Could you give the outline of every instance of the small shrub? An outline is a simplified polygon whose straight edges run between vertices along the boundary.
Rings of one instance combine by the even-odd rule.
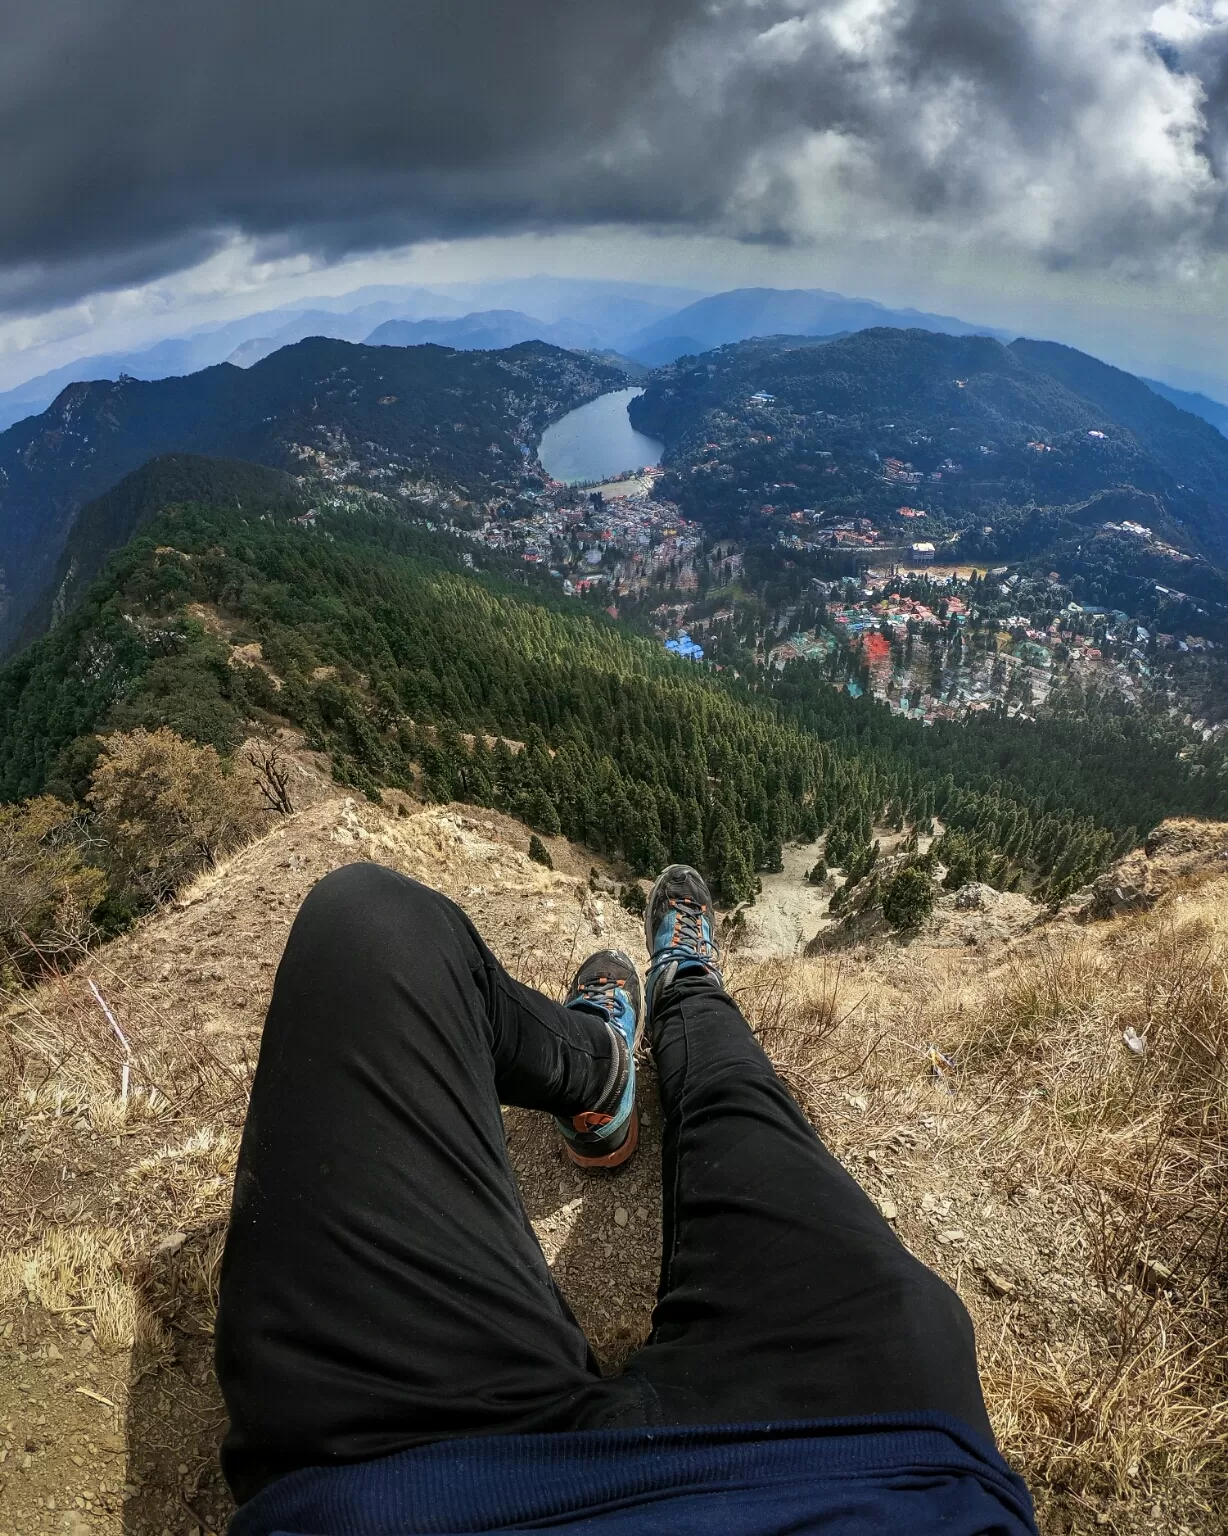
[[[637,883],[626,884],[620,893],[619,900],[621,906],[631,914],[637,916],[643,916],[646,910],[647,899],[642,887]]]
[[[828,871],[825,863],[821,857],[807,873],[806,878],[807,882],[812,885],[822,885],[828,879]]]
[[[528,850],[528,857],[533,861],[540,864],[549,869],[553,869],[553,862],[549,850],[537,834],[533,834],[530,839]]]
[[[215,748],[195,746],[164,727],[151,733],[142,729],[105,738],[87,799],[99,818],[97,823],[114,885],[142,902],[153,905],[167,898],[201,870],[246,841],[262,827],[263,816],[253,788],[245,778],[227,773]]]
[[[929,871],[920,865],[910,864],[899,870],[883,887],[881,901],[884,918],[894,930],[908,931],[918,928],[932,912],[935,898],[934,883]]]
[[[87,861],[85,840],[77,811],[51,796],[43,796],[20,805],[0,806],[0,986],[18,982],[62,961],[79,957],[95,931],[91,919],[105,893],[105,874]]]
[[[282,815],[293,815],[294,807],[289,790],[290,764],[276,743],[262,744],[249,749],[245,755],[247,763],[254,769],[253,783],[270,810]]]

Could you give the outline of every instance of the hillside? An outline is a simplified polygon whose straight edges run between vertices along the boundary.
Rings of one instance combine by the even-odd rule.
[[[1005,1452],[1033,1484],[1044,1536],[1213,1532],[1227,1493],[1222,1271],[1216,1268],[1228,1200],[1223,1120],[1228,827],[1169,826],[1150,845],[1150,912],[1085,927],[1060,917],[1005,939],[970,905],[958,944],[937,926],[905,945],[879,941],[832,962],[732,955],[729,984],[800,1102],[912,1248],[956,1286],[975,1317],[990,1411]],[[389,790],[386,810],[333,796],[315,758],[299,754],[294,785],[304,807],[65,978],[11,999],[0,1018],[0,1208],[6,1212],[0,1275],[0,1327],[12,1367],[0,1375],[0,1526],[21,1533],[60,1524],[72,1536],[223,1528],[229,1512],[215,1457],[224,1421],[211,1364],[212,1314],[235,1155],[271,980],[297,903],[323,872],[354,859],[374,859],[423,879],[458,900],[516,974],[558,995],[578,958],[603,943],[641,953],[639,924],[585,878],[595,864],[601,885],[626,875],[587,849],[549,838],[553,873],[525,858],[529,829],[494,812],[418,805]],[[614,1369],[647,1334],[660,1254],[659,1116],[650,1066],[640,1078],[644,1130],[639,1157],[620,1178],[584,1178],[566,1164],[542,1116],[508,1111],[508,1143],[529,1214],[555,1276],[604,1364]],[[98,998],[122,1030],[131,1052],[121,1092],[122,1051]]]
[[[283,517],[301,514],[308,509],[309,499],[300,480],[284,472],[248,463],[175,453],[150,460],[82,508],[73,522],[50,585],[25,616],[17,647],[32,642],[71,611],[112,554],[170,506],[184,501],[245,508],[251,514],[267,513]]]
[[[68,802],[80,799],[102,729],[165,725],[229,754],[251,724],[293,724],[330,755],[336,779],[369,793],[384,783],[505,808],[537,825],[623,856],[642,874],[673,857],[702,865],[727,902],[752,896],[758,872],[779,868],[783,843],[833,828],[850,851],[869,857],[873,824],[941,821],[962,840],[976,877],[1058,901],[1166,815],[1228,812],[1228,774],[1222,749],[1167,721],[1090,697],[1070,696],[1034,722],[990,716],[929,729],[824,685],[821,673],[802,665],[783,674],[700,671],[591,610],[508,581],[495,560],[484,577],[466,540],[433,534],[395,514],[345,507],[290,519],[228,507],[182,506],[137,534],[60,626],[0,671],[0,800],[18,800],[50,788]],[[481,732],[530,743],[519,757],[464,744],[457,732]]]
[[[951,547],[953,558],[1003,558],[1043,552],[1055,541],[1037,514],[1084,503],[1100,493],[1124,487],[1149,498],[1154,534],[1187,558],[1228,558],[1228,440],[1207,422],[1160,398],[1138,379],[1056,344],[878,329],[822,343],[786,339],[741,343],[659,370],[630,409],[635,427],[664,441],[669,475],[660,491],[715,530],[748,532],[798,511],[868,519],[889,543],[908,534],[897,519],[900,503],[927,514],[926,538]]]
[[[481,499],[519,485],[526,457],[548,423],[572,407],[624,381],[623,374],[596,361],[534,342],[499,353],[457,352],[436,347],[374,348],[315,338],[282,349],[246,370],[223,364],[188,376],[143,382],[131,379],[69,386],[45,413],[0,432],[0,651],[17,634],[25,614],[48,586],[79,508],[151,458],[166,453],[206,454],[247,460],[299,474],[310,472],[332,482],[355,482],[424,499]]]

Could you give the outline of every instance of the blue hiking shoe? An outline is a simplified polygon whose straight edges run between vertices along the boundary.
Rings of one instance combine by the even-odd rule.
[[[615,1051],[609,1077],[597,1104],[568,1121],[555,1117],[565,1151],[571,1161],[581,1168],[615,1168],[630,1159],[638,1145],[638,1123],[634,1053],[642,1033],[643,1019],[640,983],[635,964],[624,952],[605,950],[592,955],[578,968],[564,1006],[599,1015],[609,1025]]]
[[[676,978],[707,973],[723,986],[712,896],[702,876],[688,865],[671,865],[659,876],[648,899],[645,915],[646,942],[650,955],[646,981],[647,1016],[650,1021],[661,997]]]

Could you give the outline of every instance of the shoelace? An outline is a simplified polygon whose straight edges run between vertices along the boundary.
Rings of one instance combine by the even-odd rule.
[[[605,977],[595,977],[583,982],[572,1001],[583,999],[596,1002],[604,1008],[610,1018],[615,1017],[619,1006],[617,992],[620,984],[616,979]]]
[[[671,948],[686,946],[694,954],[705,959],[713,958],[714,948],[711,939],[704,933],[704,925],[706,908],[701,905],[684,899],[672,898],[669,903],[676,915],[674,933],[669,944]]]

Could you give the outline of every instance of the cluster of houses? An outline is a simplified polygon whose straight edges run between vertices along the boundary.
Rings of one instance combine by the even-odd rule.
[[[926,576],[929,587],[942,597],[928,603],[892,590],[890,574],[871,571],[854,601],[841,600],[846,583],[814,581],[812,594],[826,602],[829,627],[789,634],[769,649],[767,664],[780,670],[793,660],[826,660],[841,643],[861,661],[872,695],[894,711],[924,722],[961,718],[1004,705],[1010,713],[1030,714],[1044,701],[1057,678],[1069,676],[1110,686],[1128,698],[1137,698],[1154,668],[1153,651],[1211,651],[1214,642],[1198,637],[1153,633],[1122,611],[1069,601],[1056,616],[1038,624],[1026,612],[1000,612],[987,623],[982,608],[986,586],[974,590],[956,575]],[[1018,578],[998,567],[994,598],[1029,601]],[[833,684],[860,696],[863,686],[836,671]],[[973,643],[954,646],[956,635],[966,635]],[[975,638],[968,630],[976,622]]]

